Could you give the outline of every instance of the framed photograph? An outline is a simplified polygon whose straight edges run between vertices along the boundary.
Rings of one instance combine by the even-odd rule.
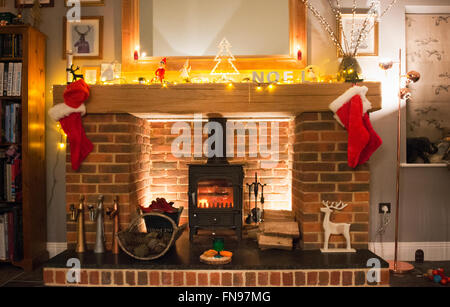
[[[100,82],[101,71],[100,66],[83,66],[82,71],[82,73],[84,77],[85,82],[88,84],[96,84]]]
[[[86,6],[104,6],[104,0],[80,0],[81,6],[85,7]],[[68,0],[65,0],[65,1],[66,6],[70,6],[68,4]]]
[[[28,8],[33,7],[34,0],[15,0],[15,6],[16,8],[21,7]],[[40,3],[41,7],[54,7],[54,0],[40,0]]]
[[[91,16],[89,17],[81,17],[81,22],[68,21],[64,16],[63,42],[63,58],[65,59],[68,50],[72,50],[75,59],[102,59],[103,55],[103,16]]]
[[[367,16],[366,14],[356,14],[354,18],[352,14],[342,14],[342,28],[338,24],[339,41],[345,50],[344,37],[344,33],[348,43],[350,46],[350,50],[354,50],[359,36],[360,30]],[[378,48],[379,46],[378,42],[379,40],[379,25],[375,18],[372,18],[369,22],[372,29],[365,39],[361,42],[358,48],[357,56],[378,56],[379,52]],[[343,55],[338,52],[340,57]]]

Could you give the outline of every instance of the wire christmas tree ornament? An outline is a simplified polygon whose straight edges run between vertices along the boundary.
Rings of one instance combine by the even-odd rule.
[[[228,75],[240,75],[240,73],[233,63],[236,60],[230,50],[232,46],[225,37],[219,44],[219,51],[214,60],[217,62],[210,74],[213,75],[217,75],[221,76],[224,81]]]

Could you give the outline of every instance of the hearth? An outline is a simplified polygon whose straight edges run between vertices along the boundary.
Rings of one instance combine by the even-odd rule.
[[[109,252],[103,255],[96,255],[92,252],[88,252],[80,256],[73,251],[67,251],[58,255],[47,263],[44,268],[44,281],[46,286],[85,286],[120,287],[124,286],[177,287],[201,287],[205,286],[220,287],[245,287],[257,286],[261,287],[324,286],[389,286],[389,264],[368,250],[359,250],[354,254],[322,254],[319,250],[311,251],[305,251],[298,249],[293,251],[273,250],[261,251],[253,239],[244,239],[239,242],[230,238],[225,243],[227,249],[234,252],[232,264],[213,266],[201,263],[199,257],[206,249],[211,248],[211,241],[200,238],[196,244],[191,244],[185,232],[176,243],[176,247],[169,250],[165,256],[153,261],[136,261],[125,254],[113,255]],[[68,283],[66,279],[67,273],[71,268],[67,268],[68,261],[75,258],[80,260],[81,270],[79,283]],[[381,266],[381,278],[380,282],[369,283],[366,278],[368,270],[372,268],[367,266],[368,260],[379,259]]]
[[[235,230],[239,239],[242,239],[242,218],[243,196],[243,183],[244,173],[242,164],[229,164],[226,155],[226,126],[227,120],[224,118],[211,118],[210,122],[219,123],[222,128],[223,138],[223,150],[219,155],[211,154],[206,164],[193,164],[189,165],[189,214],[190,240],[193,241],[194,237],[201,228],[213,230],[213,232],[217,229],[226,228]],[[210,148],[215,151],[215,142]]]

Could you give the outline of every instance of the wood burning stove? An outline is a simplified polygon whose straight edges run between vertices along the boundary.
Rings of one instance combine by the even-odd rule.
[[[223,228],[235,229],[239,239],[242,237],[242,215],[243,193],[243,180],[244,174],[243,169],[243,165],[229,165],[208,164],[204,165],[189,165],[189,216],[190,236],[191,242],[200,228],[215,230]]]
[[[199,229],[209,229],[213,231],[217,229],[232,229],[236,231],[239,241],[242,237],[242,219],[243,197],[243,183],[244,173],[242,164],[229,164],[226,158],[226,119],[222,118],[210,119],[210,121],[219,122],[223,129],[223,145],[224,151],[222,157],[211,156],[206,164],[195,164],[189,165],[189,214],[190,240],[192,241]]]

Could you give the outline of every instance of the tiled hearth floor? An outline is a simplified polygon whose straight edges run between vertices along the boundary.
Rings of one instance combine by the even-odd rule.
[[[354,254],[322,254],[318,251],[302,251],[298,249],[291,251],[282,251],[278,250],[260,251],[255,240],[245,239],[240,242],[229,237],[225,239],[225,249],[234,252],[232,263],[224,266],[214,266],[203,264],[199,261],[199,255],[213,246],[210,238],[197,238],[195,244],[190,244],[187,230],[177,242],[175,247],[163,257],[157,260],[147,262],[137,261],[122,253],[116,256],[111,254],[99,255],[87,253],[80,257],[76,253],[68,251],[54,258],[44,266],[44,281],[46,285],[66,285],[65,278],[67,270],[67,261],[72,258],[79,258],[81,262],[81,282],[75,286],[135,286],[285,286],[335,286],[339,285],[354,286],[363,286],[367,285],[365,276],[369,268],[365,265],[369,259],[379,257],[367,250],[360,250]],[[384,286],[389,285],[388,264],[380,258],[382,269],[380,285]]]
[[[103,272],[109,272],[110,276],[109,285],[114,285],[117,281],[114,277],[114,270],[124,271],[122,284],[127,284],[127,271],[136,270],[134,284],[139,285],[139,272],[147,271],[158,272],[160,286],[164,286],[164,272],[179,272],[171,274],[171,286],[176,282],[176,274],[183,272],[183,286],[189,286],[188,273],[197,271],[196,282],[200,286],[203,276],[210,276],[205,280],[213,286],[213,274],[222,273],[222,282],[224,282],[224,274],[230,274],[231,287],[236,280],[235,273],[244,285],[248,281],[247,277],[255,272],[253,281],[258,286],[260,282],[259,273],[267,273],[269,286],[272,280],[270,273],[278,274],[278,281],[274,282],[279,286],[294,285],[298,282],[297,277],[305,273],[304,282],[308,285],[309,273],[317,272],[315,284],[320,284],[321,272],[325,271],[329,272],[328,278],[330,284],[333,272],[341,271],[341,282],[344,277],[342,272],[347,271],[356,273],[352,277],[352,284],[357,283],[357,272],[363,268],[368,259],[375,256],[368,251],[360,251],[356,254],[350,255],[323,255],[317,251],[270,251],[260,252],[254,241],[245,240],[240,244],[232,240],[226,240],[226,247],[235,253],[232,264],[226,266],[213,269],[209,266],[202,264],[198,261],[198,255],[209,247],[208,241],[190,245],[186,232],[179,240],[176,247],[161,259],[151,262],[144,262],[136,261],[124,254],[117,256],[109,255],[97,256],[91,253],[86,254],[81,258],[83,270],[90,272],[99,271],[98,279],[101,286]],[[26,273],[19,269],[7,264],[0,264],[0,286],[13,287],[39,287],[44,286],[44,279],[42,267],[30,273]],[[390,274],[390,285],[396,287],[443,287],[416,276],[421,272],[425,272],[431,268],[443,267],[446,272],[450,272],[450,262],[427,262],[421,265],[415,264],[416,270],[409,274],[397,276]],[[56,271],[64,269],[68,258],[77,257],[75,253],[65,252],[52,259],[45,267],[49,267]],[[147,281],[150,285],[152,275],[148,275]],[[52,276],[56,282],[56,274]],[[199,272],[208,272],[206,275]],[[383,262],[383,266],[387,264]]]

